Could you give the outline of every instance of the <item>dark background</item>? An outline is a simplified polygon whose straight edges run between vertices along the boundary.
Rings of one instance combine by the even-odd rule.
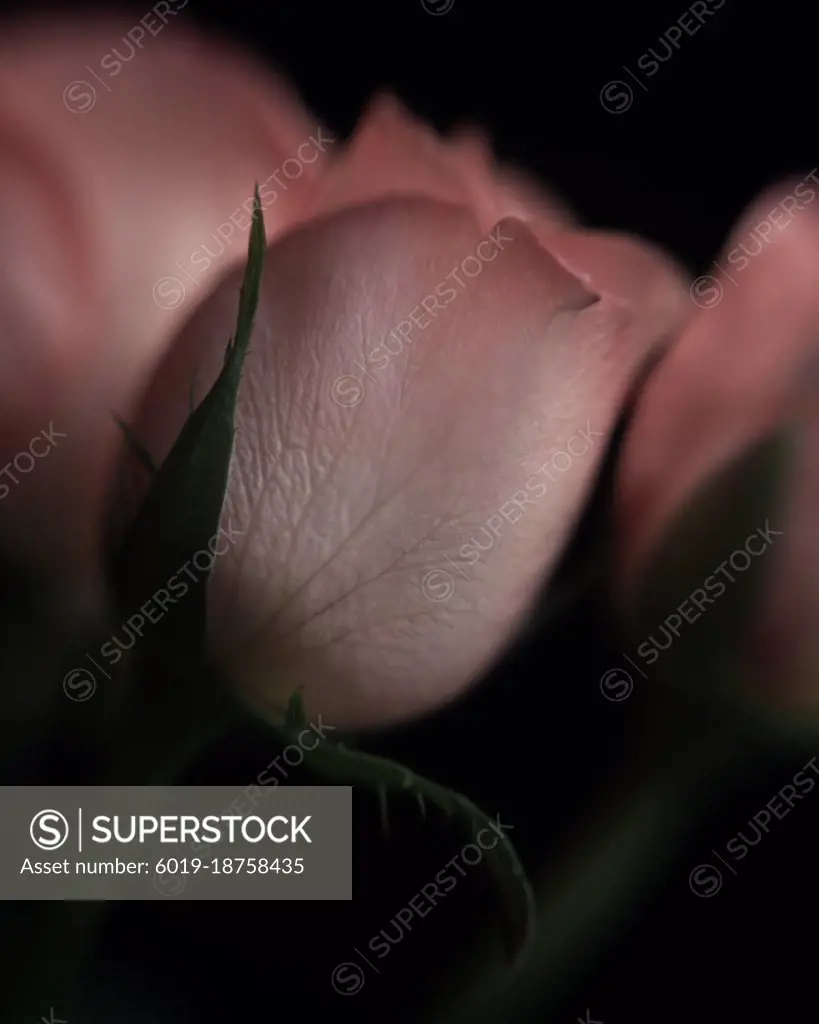
[[[191,0],[182,16],[244,43],[292,77],[317,115],[341,135],[349,132],[374,91],[391,88],[417,113],[444,130],[465,119],[487,127],[503,157],[518,162],[566,197],[584,221],[644,235],[668,248],[695,273],[704,271],[742,209],[764,187],[790,175],[802,177],[819,163],[815,123],[815,21],[799,4],[754,5],[729,0],[652,76],[641,90],[621,68],[640,73],[636,62],[683,13],[685,4],[658,3],[645,12],[626,7],[457,0],[449,13],[434,17],[416,0],[332,3]],[[422,1021],[414,1002],[458,954],[467,933],[492,924],[492,906],[479,882],[469,880],[397,946],[356,996],[337,996],[330,984],[331,970],[379,931],[461,845],[436,818],[424,831],[412,809],[396,809],[391,839],[380,837],[376,807],[364,796],[357,798],[356,899],[352,904],[146,904],[117,910],[76,1004],[54,1008],[70,1024],[268,1021],[318,1013],[331,1020]],[[526,1019],[571,1024],[586,1016],[607,1023],[813,1020],[817,1017],[815,916],[818,792],[800,803],[747,858],[714,899],[695,898],[688,887],[688,872],[734,835],[808,759],[775,755],[709,808],[662,885],[551,1009]],[[461,791],[515,825],[513,836],[529,868],[550,864],[567,826],[582,816],[620,764],[636,718],[638,701],[602,701],[597,681],[615,656],[600,610],[587,603],[521,647],[484,685],[442,716],[365,744]],[[268,738],[252,731],[229,739],[189,779],[247,786],[273,756]],[[614,78],[628,80],[634,92],[631,108],[615,115],[601,106],[601,89]],[[140,18],[149,4],[124,8]]]

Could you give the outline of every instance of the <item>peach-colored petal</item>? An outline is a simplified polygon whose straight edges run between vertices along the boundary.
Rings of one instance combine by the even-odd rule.
[[[713,302],[710,308],[701,309],[658,368],[641,397],[624,452],[619,486],[620,517],[624,533],[623,560],[631,579],[677,509],[709,475],[788,416],[789,406],[798,396],[805,372],[817,352],[819,311],[819,205],[807,204],[769,238],[756,256],[744,256],[740,244],[747,241],[777,202],[795,190],[789,183],[762,196],[745,215],[719,262],[728,269],[692,286],[692,296],[699,302]]]
[[[679,327],[692,313],[687,287],[687,276],[681,266],[653,246],[637,238],[613,232],[596,232],[581,228],[565,204],[523,171],[496,163],[486,136],[474,127],[464,127],[454,134],[444,155],[447,162],[458,170],[467,186],[473,207],[481,227],[486,230],[506,216],[526,222],[546,250],[573,274],[587,283],[592,290],[624,301],[641,311],[660,341],[670,326]]]
[[[531,176],[518,169],[498,164],[486,135],[477,128],[464,126],[452,135],[445,150],[445,159],[461,176],[482,228],[487,231],[504,217],[513,217],[528,223],[534,221],[556,228],[568,229],[573,226],[574,218],[565,204],[535,182]]]
[[[448,165],[443,155],[444,143],[436,133],[412,116],[393,95],[378,95],[365,112],[350,142],[333,163],[331,171],[322,182],[315,199],[314,215],[319,216],[353,205],[398,196],[418,196],[439,201],[462,205],[466,197],[459,177]]]
[[[654,334],[658,342],[665,341],[670,331],[679,329],[692,314],[687,286],[687,276],[681,266],[655,247],[637,238],[612,232],[553,230],[535,221],[532,228],[543,245],[564,266],[598,293],[619,300],[640,311],[639,328]]]
[[[54,336],[4,338],[6,347],[36,347],[53,385],[49,400],[41,405],[33,393],[25,422],[44,429],[51,422],[68,437],[0,510],[4,525],[37,556],[66,571],[92,557],[99,549],[99,516],[120,437],[111,413],[125,415],[174,332],[217,280],[245,259],[253,187],[278,173],[284,185],[266,194],[266,219],[271,239],[301,218],[327,155],[309,141],[319,129],[296,100],[248,58],[195,36],[181,17],[134,43],[133,21],[112,19],[60,24],[39,19],[5,27],[0,50],[0,138],[17,140],[11,156],[46,167],[61,209],[41,244],[58,250],[75,272]],[[31,508],[47,516],[56,495],[69,495],[78,514],[51,518],[32,529]],[[3,239],[7,257],[14,258],[14,240]]]
[[[333,163],[332,170],[322,182],[315,200],[313,215],[318,216],[352,205],[392,197],[415,196],[472,207],[483,231],[488,231],[505,216],[527,221],[537,220],[554,228],[571,226],[573,219],[565,206],[522,171],[498,164],[486,135],[477,128],[463,126],[446,139],[417,119],[392,94],[379,94],[362,116],[350,142]]]
[[[269,250],[262,306],[240,396],[237,443],[224,522],[244,534],[218,564],[210,595],[214,627],[236,681],[260,704],[279,707],[295,685],[305,684],[307,707],[337,724],[365,727],[400,721],[448,702],[479,675],[510,635],[564,544],[590,486],[635,367],[654,342],[633,308],[621,300],[598,299],[547,253],[521,221],[503,221],[494,233],[501,245],[490,258],[478,225],[463,211],[421,200],[364,205],[302,227]],[[184,421],[192,367],[198,357],[202,388],[217,373],[235,313],[237,276],[201,308],[170,353],[144,409],[140,430],[160,457]],[[479,250],[486,256],[479,269],[465,261]]]
[[[63,376],[72,362],[71,339],[85,336],[91,327],[89,314],[94,300],[84,226],[77,213],[65,181],[54,166],[48,141],[33,137],[24,127],[0,121],[0,325],[0,443],[10,445],[15,454],[37,429],[42,410],[54,405]]]

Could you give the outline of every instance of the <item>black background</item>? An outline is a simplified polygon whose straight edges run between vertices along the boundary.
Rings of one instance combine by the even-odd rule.
[[[812,16],[798,4],[754,5],[727,0],[654,76],[635,86],[632,106],[618,115],[604,110],[599,97],[606,83],[638,72],[638,60],[685,11],[684,4],[656,4],[647,12],[626,7],[457,0],[449,14],[432,17],[417,0],[333,3],[192,0],[182,16],[246,44],[292,77],[317,116],[342,135],[351,131],[366,101],[379,89],[391,88],[417,113],[443,129],[467,119],[488,129],[500,154],[535,173],[568,199],[583,221],[644,235],[670,249],[694,274],[705,269],[743,208],[761,189],[788,175],[803,176],[819,163],[815,123],[815,34]],[[461,885],[448,904],[413,929],[356,996],[339,997],[329,984],[332,968],[375,935],[457,849],[443,822],[421,835],[413,810],[397,810],[390,840],[379,838],[377,809],[364,798],[357,800],[356,899],[352,904],[148,904],[118,909],[76,1005],[55,1008],[70,1023],[265,1021],[321,1013],[328,1019],[418,1021],[412,1002],[432,981],[443,959],[457,956],[460,930],[490,921],[491,907],[476,882]],[[697,899],[688,888],[688,872],[737,832],[806,761],[782,755],[707,811],[666,882],[616,940],[567,991],[560,1008],[532,1020],[572,1022],[589,1017],[608,1023],[814,1020],[819,1012],[814,929],[817,793],[803,801],[748,857],[714,899]],[[528,866],[551,862],[558,839],[603,788],[628,743],[637,703],[611,704],[601,700],[597,680],[613,659],[594,608],[583,608],[521,650],[468,698],[435,719],[367,743],[462,792],[510,822]],[[248,785],[272,757],[266,737],[250,733],[230,739],[189,780]],[[126,8],[139,19],[147,7]]]

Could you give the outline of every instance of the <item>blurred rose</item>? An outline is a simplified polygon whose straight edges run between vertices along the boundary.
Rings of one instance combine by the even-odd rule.
[[[635,583],[677,512],[712,475],[776,429],[794,423],[798,462],[780,516],[770,524],[783,533],[770,548],[772,580],[755,636],[749,644],[749,673],[758,686],[777,689],[777,699],[798,704],[819,705],[819,536],[815,527],[819,508],[819,433],[817,377],[819,344],[819,194],[815,179],[783,184],[762,196],[743,217],[718,262],[731,274],[720,272],[691,286],[693,301],[702,308],[659,366],[643,392],[625,445],[619,483],[619,511],[623,540],[623,568],[628,587]]]
[[[161,17],[154,12],[140,21],[101,19],[60,24],[51,17],[3,24],[0,53],[0,467],[11,467],[0,481],[0,537],[24,555],[69,578],[99,572],[102,511],[122,439],[112,414],[127,418],[164,349],[194,307],[225,273],[245,259],[254,181],[266,184],[266,221],[270,239],[294,222],[326,156],[327,136],[287,90],[246,56],[193,36],[183,13]],[[42,432],[60,434],[47,454]],[[39,454],[32,469],[30,444]]]
[[[278,709],[297,685],[304,685],[308,712],[321,712],[336,725],[365,728],[399,721],[441,706],[475,680],[507,642],[568,539],[606,448],[609,433],[637,366],[691,309],[677,271],[661,255],[633,240],[571,228],[567,214],[520,176],[494,166],[488,147],[472,132],[445,142],[411,120],[392,100],[382,99],[370,110],[349,146],[333,154],[313,197],[310,220],[269,248],[261,305],[240,395],[236,448],[224,521],[245,534],[216,565],[210,591],[213,635],[232,676],[253,702]],[[201,397],[217,375],[234,324],[241,274],[238,270],[194,313],[154,380],[137,431],[156,457],[164,458],[188,414],[191,382]]]

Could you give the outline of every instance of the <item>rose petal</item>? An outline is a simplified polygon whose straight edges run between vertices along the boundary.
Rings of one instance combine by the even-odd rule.
[[[21,152],[37,152],[40,164],[47,165],[63,210],[49,243],[69,255],[79,275],[73,300],[67,299],[58,337],[4,338],[5,346],[38,346],[53,385],[48,401],[41,403],[34,391],[24,420],[40,429],[52,422],[68,439],[32,473],[3,510],[3,528],[33,556],[64,572],[99,557],[101,509],[121,440],[112,413],[128,416],[131,405],[176,329],[222,274],[244,261],[254,183],[278,171],[318,129],[297,101],[248,58],[194,36],[180,20],[134,44],[133,23],[123,19],[58,24],[38,19],[6,28],[0,50],[0,136],[16,138]],[[320,154],[265,213],[271,238],[298,220],[325,158]],[[52,517],[54,496],[71,494],[70,514]],[[14,456],[20,430],[2,438],[4,456]]]
[[[503,246],[490,258],[478,227],[466,214],[445,206],[407,200],[358,207],[297,230],[270,249],[259,321],[246,365],[226,520],[246,534],[218,565],[211,592],[212,623],[236,681],[259,703],[279,707],[298,683],[306,685],[307,707],[338,724],[365,727],[399,721],[446,703],[477,677],[507,640],[568,537],[604,451],[607,436],[634,370],[654,340],[627,302],[596,298],[541,248],[522,222],[504,221],[495,233]],[[168,357],[144,409],[140,429],[160,456],[184,422],[192,363],[197,362],[202,388],[218,371],[235,313],[238,278],[232,279],[197,313]],[[487,257],[472,278],[463,269],[478,250]],[[438,295],[438,307],[424,319],[422,301]]]
[[[619,515],[624,536],[623,560],[628,580],[633,579],[675,512],[706,478],[784,419],[816,350],[819,307],[819,207],[807,205],[770,237],[756,256],[745,256],[741,244],[751,253],[754,233],[777,201],[794,191],[788,183],[762,197],[751,208],[733,234],[719,263],[730,268],[733,280],[720,270],[702,286],[693,285],[694,298],[722,296],[713,307],[699,310],[648,383],[640,401],[624,452],[619,484]]]
[[[459,177],[449,168],[443,155],[444,144],[438,135],[411,115],[393,95],[379,95],[365,112],[351,140],[333,163],[331,171],[323,180],[314,200],[313,215],[320,216],[356,204],[397,196],[421,196],[431,199],[461,205],[464,198]]]
[[[453,135],[445,152],[447,161],[456,169],[465,184],[482,229],[488,230],[505,217],[513,217],[527,223],[537,221],[545,227],[570,229],[574,224],[574,218],[564,203],[534,181],[533,177],[509,165],[501,165],[495,160],[491,146],[485,134],[475,127],[462,127]]]

